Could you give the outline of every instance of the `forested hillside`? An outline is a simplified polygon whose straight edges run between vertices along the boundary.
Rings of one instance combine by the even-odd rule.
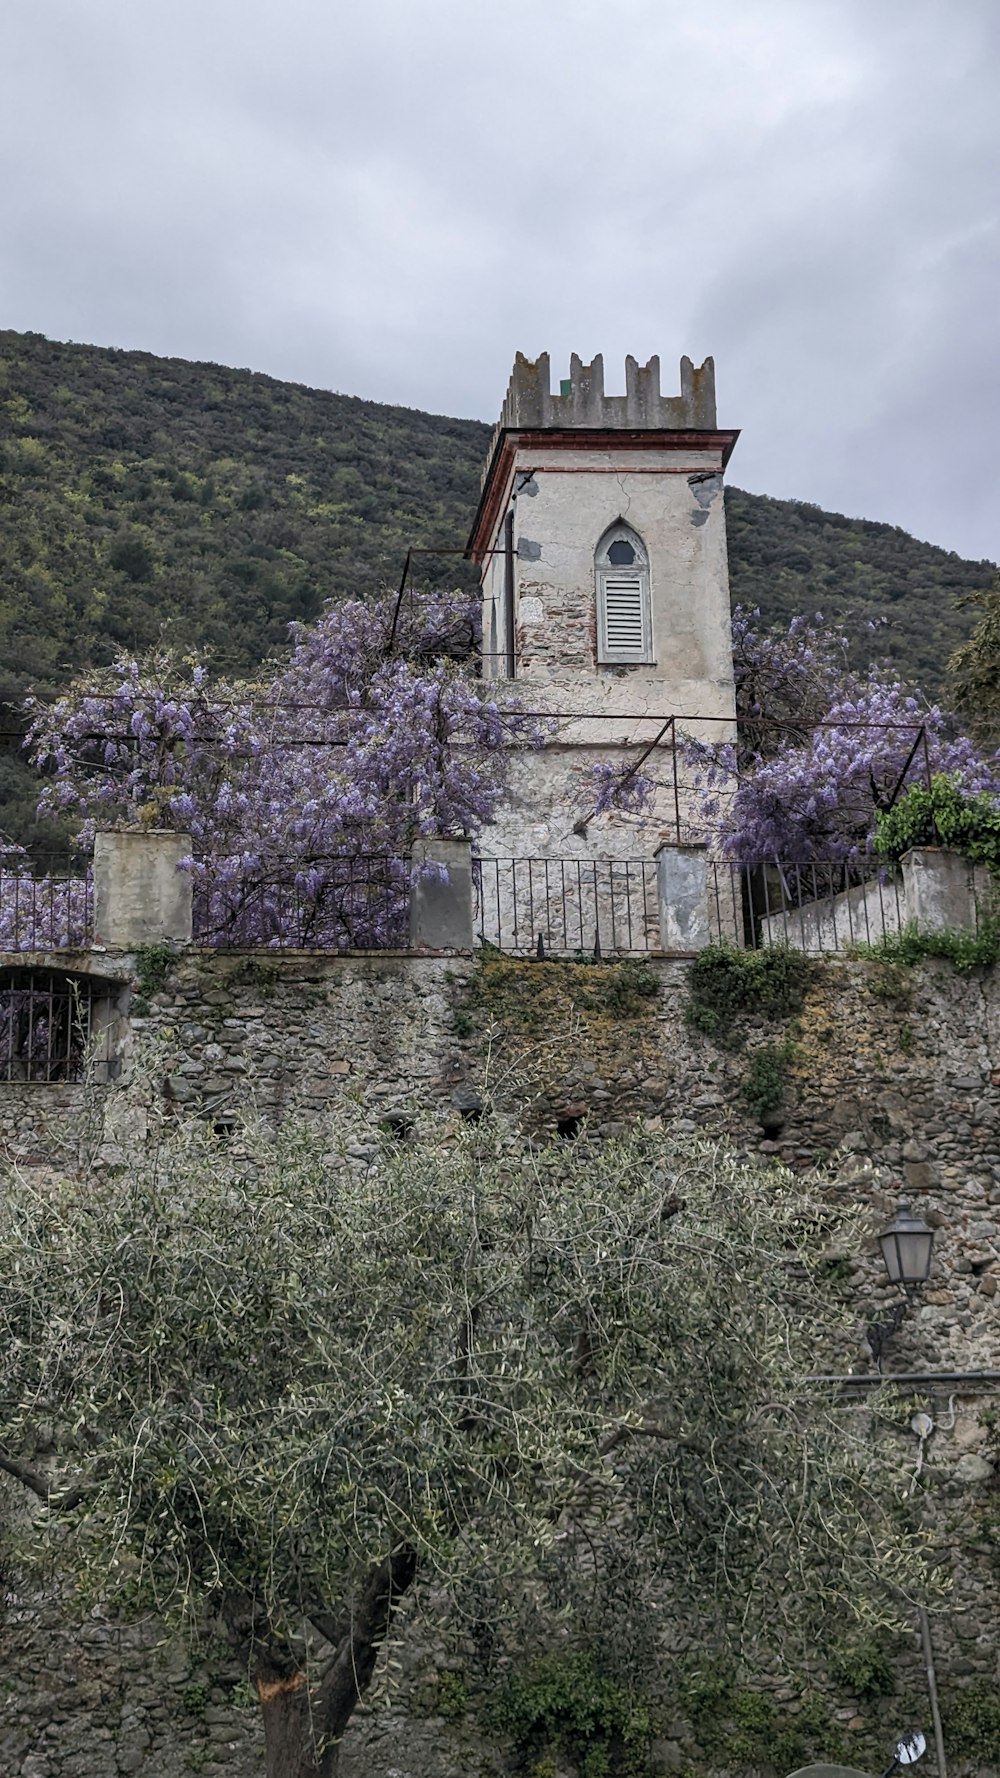
[[[408,545],[462,549],[474,508],[490,427],[287,384],[248,371],[49,341],[39,335],[0,332],[0,698],[10,711],[26,690],[56,691],[75,670],[160,641],[210,647],[221,670],[243,671],[285,640],[289,620],[314,616],[324,600],[397,583]],[[946,657],[972,625],[956,600],[991,583],[992,569],[918,542],[900,529],[731,490],[728,496],[733,597],[759,605],[776,622],[802,611],[849,623],[859,659],[889,656],[904,674],[937,691]],[[28,786],[10,742],[0,764],[1,825],[24,827]],[[418,580],[456,585],[470,576],[460,554],[418,558]]]

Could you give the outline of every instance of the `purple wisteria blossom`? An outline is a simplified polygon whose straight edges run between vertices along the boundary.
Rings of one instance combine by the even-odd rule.
[[[255,685],[214,685],[204,662],[164,653],[142,662],[125,657],[49,707],[33,704],[29,740],[33,761],[49,778],[40,800],[43,812],[71,810],[82,818],[81,844],[88,845],[97,827],[163,827],[190,833],[198,917],[204,934],[243,944],[384,945],[403,940],[411,847],[415,839],[473,833],[492,820],[503,792],[511,745],[537,745],[536,729],[511,700],[492,698],[467,669],[478,610],[465,595],[406,601],[398,613],[392,598],[330,606],[315,625],[295,627],[289,660]]]
[[[642,816],[650,809],[657,782],[652,776],[632,765],[602,761],[590,767],[590,782],[594,796],[593,817],[612,812]]]
[[[719,747],[686,742],[685,756],[693,767],[703,829],[727,856],[744,866],[769,859],[802,865],[816,860],[851,861],[872,853],[876,816],[910,783],[925,782],[931,773],[948,773],[964,793],[1000,796],[1000,756],[984,757],[938,705],[928,703],[883,669],[859,677],[845,666],[846,640],[839,632],[823,632],[820,621],[795,620],[784,635],[761,632],[758,613],[737,609],[733,620],[738,722],[738,742]]]
[[[90,941],[91,886],[88,874],[34,874],[26,848],[10,843],[0,845],[0,951],[42,951],[87,945]],[[3,1043],[3,1016],[0,1012],[0,1047]],[[0,1048],[0,1069],[4,1063]]]

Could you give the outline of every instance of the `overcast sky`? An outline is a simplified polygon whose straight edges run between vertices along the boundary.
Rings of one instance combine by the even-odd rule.
[[[741,486],[895,523],[966,555],[1000,557],[994,422],[1000,408],[1000,0],[719,0],[711,7],[662,0],[111,0],[4,0],[0,22],[0,326],[252,368],[352,394],[490,421],[496,418],[515,349],[552,352],[554,380],[566,373],[569,352],[604,352],[609,392],[624,388],[623,355],[661,353],[665,392],[675,390],[679,354],[716,355],[720,424],[745,429],[729,473]]]

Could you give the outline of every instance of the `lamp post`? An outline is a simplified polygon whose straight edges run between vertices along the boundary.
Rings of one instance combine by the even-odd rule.
[[[867,1330],[867,1338],[877,1369],[881,1371],[882,1354],[888,1341],[898,1329],[917,1291],[929,1276],[934,1240],[933,1230],[905,1202],[901,1204],[878,1238],[889,1282],[902,1288],[903,1295],[886,1321],[870,1325]]]

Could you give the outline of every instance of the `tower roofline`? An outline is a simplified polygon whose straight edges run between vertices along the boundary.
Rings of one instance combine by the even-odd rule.
[[[497,426],[484,474],[480,499],[466,548],[466,556],[477,562],[484,560],[506,500],[506,494],[519,450],[542,453],[561,448],[587,452],[606,452],[612,445],[616,452],[682,451],[719,452],[723,470],[740,435],[739,431],[697,426],[688,427],[647,425],[629,426],[618,424],[555,424],[547,426]],[[625,402],[627,398],[603,398],[611,402]],[[543,473],[546,465],[540,461],[537,467]]]
[[[654,355],[643,367],[630,355],[625,359],[626,393],[622,396],[607,396],[604,391],[604,361],[601,353],[585,366],[577,354],[570,355],[570,377],[560,382],[560,394],[550,393],[550,354],[542,353],[534,362],[517,353],[499,423],[500,428],[547,428],[581,427],[714,430],[717,425],[714,360],[709,356],[697,370],[687,355],[680,359],[680,393],[674,397],[660,394],[660,356]]]

